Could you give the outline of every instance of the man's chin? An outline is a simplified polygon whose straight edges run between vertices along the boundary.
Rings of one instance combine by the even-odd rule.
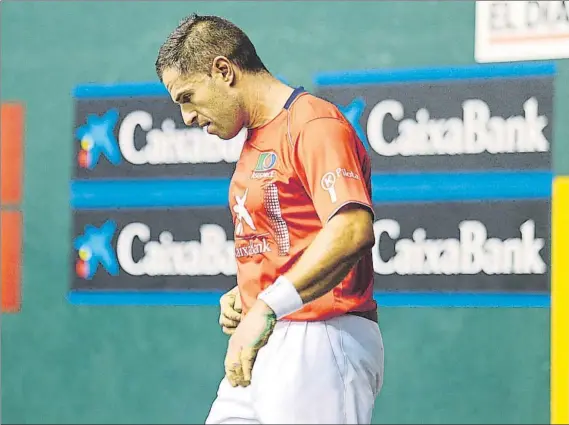
[[[231,137],[226,136],[228,135],[220,134],[214,134],[216,133],[212,134],[216,136],[220,139],[225,140],[230,140],[233,138]]]
[[[230,133],[226,133],[219,131],[219,132],[214,130],[214,132],[210,133],[210,134],[214,135],[223,140],[231,140],[235,138],[239,133],[240,132]]]
[[[223,140],[231,140],[238,137],[242,131],[247,131],[243,128],[236,131],[235,130],[231,131],[225,131],[211,124],[203,128],[205,132],[210,135],[215,136]]]

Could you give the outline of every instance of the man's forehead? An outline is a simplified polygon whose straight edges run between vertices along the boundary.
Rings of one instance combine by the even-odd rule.
[[[164,70],[162,77],[164,83],[166,87],[174,100],[180,92],[192,89],[197,85],[203,81],[204,76],[194,73],[186,73],[182,74],[175,68],[168,68]]]

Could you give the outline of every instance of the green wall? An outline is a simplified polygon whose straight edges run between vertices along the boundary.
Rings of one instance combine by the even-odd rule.
[[[99,307],[73,306],[67,303],[70,218],[68,192],[72,154],[72,86],[86,82],[146,81],[155,79],[153,64],[159,44],[180,19],[191,12],[221,14],[242,26],[249,34],[271,71],[286,76],[292,83],[311,88],[311,77],[317,71],[365,68],[473,64],[474,2],[219,2],[211,3],[157,2],[3,2],[1,27],[2,71],[2,100],[23,100],[27,106],[23,307],[20,314],[2,316],[2,423],[203,423],[221,377],[226,338],[217,327],[217,307]],[[377,404],[374,421],[385,423],[549,423],[549,309],[517,309],[383,308],[380,313],[386,348],[385,388]],[[559,118],[569,112],[569,62],[558,61],[555,170],[569,173],[569,126]]]

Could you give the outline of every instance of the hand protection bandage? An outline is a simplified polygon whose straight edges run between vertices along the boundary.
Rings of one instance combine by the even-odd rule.
[[[304,304],[294,285],[288,279],[283,276],[279,276],[274,283],[259,294],[258,298],[266,303],[276,314],[277,320],[301,309]]]

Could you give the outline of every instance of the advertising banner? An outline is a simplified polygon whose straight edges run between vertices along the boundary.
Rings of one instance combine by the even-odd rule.
[[[551,169],[551,159],[553,119],[553,65],[545,64],[529,65],[517,65],[459,67],[373,71],[321,74],[316,77],[316,94],[336,104],[352,124],[369,151],[374,171],[382,173],[401,172],[513,170]]]
[[[550,259],[549,220],[550,203],[546,200],[525,200],[520,201],[439,203],[375,205],[376,219],[374,225],[376,243],[372,250],[375,275],[376,291],[414,292],[549,292]],[[80,210],[74,212],[73,265],[72,290],[223,291],[236,285],[236,268],[233,224],[228,210],[224,208],[177,208],[173,209],[154,209]],[[253,251],[238,255],[255,255]]]
[[[119,92],[101,95],[97,90],[93,93],[76,90],[80,94],[75,96],[74,155],[73,178],[79,179],[118,178],[209,177],[221,176],[230,178],[247,133],[244,129],[233,140],[223,140],[206,132],[198,127],[189,127],[184,124],[179,107],[166,95],[152,96],[145,94],[145,86],[140,86],[128,96]],[[148,85],[154,89],[156,85]]]
[[[73,225],[74,232],[72,262],[75,266],[72,271],[72,290],[156,291],[187,290],[198,290],[221,291],[235,286],[236,265],[233,240],[233,228],[229,211],[225,208],[182,208],[178,209],[152,209],[82,210],[74,212]]]
[[[376,219],[374,226],[376,241],[373,251],[376,290],[387,291],[451,292],[548,293],[550,270],[550,200],[513,200],[505,201],[375,205]]]

